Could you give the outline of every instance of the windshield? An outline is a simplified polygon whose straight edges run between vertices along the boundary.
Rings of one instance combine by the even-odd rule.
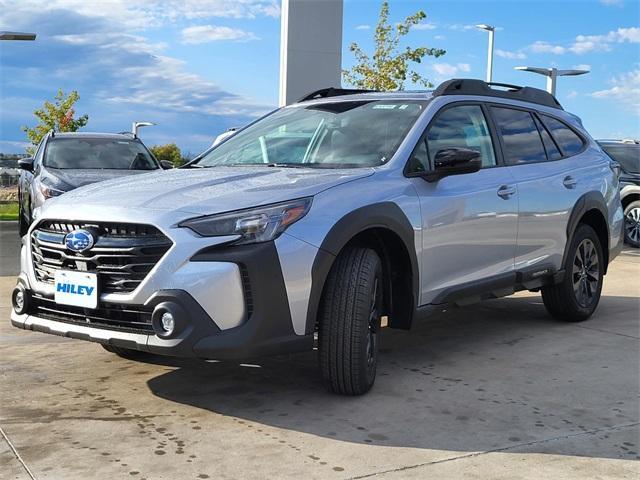
[[[126,170],[150,170],[159,169],[158,165],[147,150],[139,141],[102,138],[53,138],[47,145],[44,158],[44,165],[51,168],[62,169],[103,169]]]
[[[281,109],[239,132],[222,144],[206,153],[194,166],[209,167],[224,165],[266,165],[273,164],[289,166],[332,168],[368,167],[382,165],[391,158],[407,133],[426,106],[426,102],[405,100],[387,101],[365,101],[361,100],[318,104]]]
[[[633,145],[621,146],[613,146],[607,145],[602,147],[608,155],[620,164],[625,172],[637,174],[640,173],[640,146]]]

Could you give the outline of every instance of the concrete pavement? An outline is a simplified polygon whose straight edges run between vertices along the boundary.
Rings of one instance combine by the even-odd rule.
[[[314,353],[265,359],[249,364],[190,361],[148,356],[137,362],[111,355],[95,344],[14,329],[8,324],[11,278],[0,278],[0,345],[0,426],[36,479],[116,478],[179,479],[346,478],[582,479],[586,478],[637,479],[640,474],[639,449],[639,387],[640,257],[627,253],[615,261],[605,282],[604,295],[597,314],[587,323],[563,324],[547,317],[538,294],[526,293],[447,312],[422,323],[409,332],[385,330],[382,337],[382,355],[377,383],[368,395],[356,398],[332,396],[321,388]],[[30,478],[7,444],[0,438],[1,478]]]

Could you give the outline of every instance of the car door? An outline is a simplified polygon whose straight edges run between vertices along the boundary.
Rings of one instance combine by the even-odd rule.
[[[560,269],[565,246],[567,226],[571,212],[586,186],[580,184],[582,166],[575,155],[583,150],[584,142],[579,136],[560,121],[532,111],[499,105],[492,105],[490,109],[502,144],[504,160],[517,183],[520,204],[517,246],[515,264],[516,270],[528,272],[533,275],[549,268],[555,270]],[[557,134],[551,134],[553,128]]]
[[[513,281],[514,262],[517,228],[518,200],[515,183],[508,169],[501,167],[496,140],[490,130],[485,107],[481,103],[455,102],[445,106],[434,116],[413,153],[406,170],[409,176],[433,169],[434,158],[438,151],[447,148],[465,148],[480,151],[483,168],[475,173],[448,176],[431,183],[420,177],[411,178],[420,198],[423,231],[422,246],[421,304],[442,303],[472,292],[492,289],[492,285],[507,284]]]

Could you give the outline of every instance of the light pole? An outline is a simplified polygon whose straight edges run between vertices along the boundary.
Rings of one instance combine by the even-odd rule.
[[[32,41],[36,39],[36,33],[13,32],[5,31],[0,31],[0,40],[9,40],[28,41]]]
[[[157,124],[150,122],[133,122],[132,125],[132,129],[131,131],[134,137],[137,137],[138,129],[141,127],[149,126],[153,126]]]
[[[488,53],[486,81],[491,83],[492,79],[493,54],[494,46],[494,36],[495,30],[494,26],[489,25],[485,24],[477,24],[476,27],[489,33]]]
[[[556,92],[557,77],[562,76],[574,76],[586,74],[590,72],[589,70],[580,70],[576,69],[572,70],[559,70],[556,68],[547,68],[533,67],[522,66],[514,68],[517,70],[526,71],[543,75],[547,77],[547,86],[546,88],[547,92],[555,96]]]

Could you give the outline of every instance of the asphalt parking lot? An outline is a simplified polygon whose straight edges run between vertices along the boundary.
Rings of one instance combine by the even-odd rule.
[[[186,361],[150,356],[137,363],[107,353],[99,345],[12,328],[9,322],[9,294],[15,280],[10,276],[0,277],[0,428],[0,478],[5,479],[56,479],[127,478],[143,479],[384,478],[552,479],[587,478],[637,479],[640,474],[639,399],[640,255],[629,250],[612,264],[598,312],[590,321],[580,324],[558,323],[547,316],[538,294],[527,293],[446,312],[422,323],[409,332],[385,330],[382,337],[382,354],[377,383],[368,395],[354,399],[330,395],[322,389],[313,353],[265,359],[249,364]],[[8,247],[2,237],[2,258]]]

